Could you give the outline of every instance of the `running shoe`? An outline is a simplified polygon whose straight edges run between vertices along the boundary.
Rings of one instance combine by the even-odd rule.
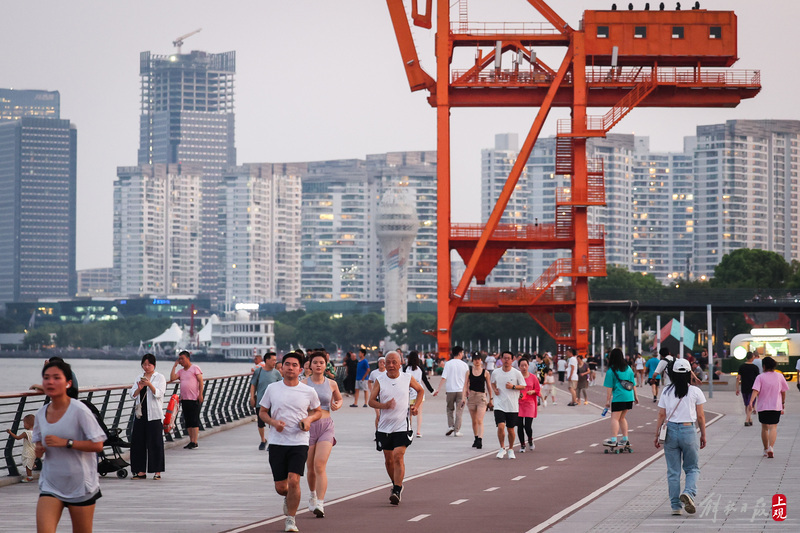
[[[504,448],[503,448],[497,453],[496,457],[499,459],[503,459],[505,457],[506,453],[506,449]]]
[[[450,436],[455,430],[455,428],[453,427],[449,427],[446,433],[446,436]]]
[[[619,444],[617,440],[615,439],[610,438],[605,440],[602,444],[605,446],[611,447],[615,447]]]
[[[317,518],[324,518],[325,514],[324,511],[324,505],[322,501],[318,499],[315,507],[312,512],[316,515]]]
[[[313,496],[309,498],[309,501],[308,508],[310,512],[314,512],[318,504],[317,498]]]
[[[672,515],[678,515],[678,516],[682,515],[682,509],[672,509]]]
[[[291,516],[287,516],[285,522],[285,526],[284,531],[287,532],[299,532],[299,530],[297,526],[295,521],[295,517]]]
[[[265,442],[261,442],[259,445],[258,449],[261,451],[264,451],[266,448],[267,443]]]
[[[508,459],[516,459],[515,453],[513,449],[509,448],[507,451]]]
[[[770,446],[767,451],[767,457],[770,458],[774,458],[774,452],[772,446]]]
[[[521,444],[520,449],[520,453],[525,453],[526,449],[524,444]]]
[[[529,451],[531,451],[531,452],[535,450],[535,444],[532,442],[530,442],[528,446]]]
[[[401,500],[401,495],[403,488],[402,486],[395,486],[392,490],[390,497],[390,503],[394,505],[398,505]]]
[[[454,435],[454,437],[462,437],[463,435],[461,431],[456,431]]]
[[[680,500],[684,505],[685,510],[689,514],[695,514],[696,510],[695,504],[692,496],[686,493],[682,493],[680,496]]]

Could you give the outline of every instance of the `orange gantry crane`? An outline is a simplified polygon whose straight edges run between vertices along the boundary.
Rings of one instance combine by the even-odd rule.
[[[754,97],[760,90],[760,72],[729,69],[737,59],[737,20],[733,11],[681,10],[640,10],[585,10],[578,30],[569,26],[544,0],[526,0],[547,21],[539,23],[473,23],[468,20],[467,0],[458,0],[458,20],[451,20],[450,0],[436,1],[435,33],[436,77],[427,74],[420,64],[403,0],[386,0],[411,90],[427,90],[429,104],[437,109],[437,188],[438,198],[437,231],[438,292],[436,333],[440,355],[446,357],[450,349],[452,324],[458,312],[528,312],[557,342],[586,352],[589,342],[588,277],[605,275],[604,228],[588,224],[588,207],[605,205],[603,160],[586,158],[587,138],[602,137],[635,107],[735,107],[742,99]],[[538,107],[537,114],[486,225],[451,224],[450,115],[452,107]],[[554,223],[525,225],[499,223],[552,107],[571,107],[571,118],[557,121],[555,173],[569,178],[570,185],[557,191]],[[556,260],[532,285],[503,288],[471,287],[473,280],[481,286],[508,249],[570,249],[571,257]],[[433,0],[411,0],[411,22],[418,27],[433,29]],[[567,50],[559,66],[552,68],[536,56],[537,47],[561,47]],[[454,50],[460,47],[476,49],[474,65],[464,70],[452,69]],[[457,250],[467,267],[455,286],[451,278],[450,250]],[[610,107],[602,117],[586,114],[589,107]],[[502,55],[513,56],[510,67],[503,68]],[[555,284],[560,277],[570,279],[569,287]]]

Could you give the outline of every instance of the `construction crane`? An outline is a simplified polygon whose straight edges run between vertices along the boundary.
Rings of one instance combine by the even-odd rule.
[[[451,0],[436,0],[435,19],[432,0],[411,0],[411,21],[417,26],[435,31],[436,77],[429,75],[420,64],[403,0],[386,0],[411,91],[427,90],[429,104],[437,110],[437,338],[439,355],[448,358],[454,319],[458,313],[528,313],[558,344],[570,346],[585,354],[589,346],[589,277],[606,275],[604,226],[588,224],[588,208],[605,205],[604,160],[586,157],[587,138],[604,136],[635,107],[732,107],[760,92],[760,72],[728,69],[737,61],[737,16],[732,12],[695,9],[689,11],[611,10],[586,10],[577,29],[569,25],[543,0],[526,0],[545,19],[545,23],[470,23],[466,0],[458,0],[458,21],[451,21]],[[462,107],[517,107],[538,108],[532,125],[487,222],[481,225],[451,224],[451,109]],[[552,107],[570,107],[571,118],[557,121],[555,174],[569,180],[569,186],[556,190],[555,223],[501,224],[501,219]],[[567,249],[571,256],[556,260],[532,285],[502,288],[481,286],[506,251],[515,249]],[[536,47],[562,47],[566,52],[559,66],[551,67],[536,56]],[[476,49],[474,64],[463,70],[452,69],[453,54],[459,48]],[[467,266],[459,279],[452,283],[450,252],[455,249]],[[589,107],[611,107],[604,116],[588,116]],[[514,55],[511,69],[503,69],[502,54]],[[562,279],[570,280],[567,287],[556,282]]]
[[[198,29],[181,36],[175,39],[172,44],[177,48],[177,54],[180,55],[181,53],[181,47],[183,44],[185,39],[198,33],[203,29],[198,27]]]

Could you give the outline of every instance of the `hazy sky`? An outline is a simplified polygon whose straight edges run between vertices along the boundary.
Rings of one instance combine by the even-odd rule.
[[[239,163],[362,158],[368,153],[436,149],[435,111],[427,105],[424,92],[409,92],[385,0],[258,0],[225,2],[205,0],[94,0],[4,0],[0,51],[0,88],[59,90],[61,94],[61,115],[78,127],[78,269],[112,265],[112,191],[117,166],[135,165],[138,137],[140,51],[171,54],[173,39],[200,27],[202,32],[187,39],[182,51],[236,52],[236,141]],[[695,126],[733,119],[800,119],[797,90],[800,80],[794,38],[800,18],[800,1],[704,0],[702,8],[734,10],[739,17],[739,69],[761,69],[763,91],[735,109],[687,110],[642,109],[633,111],[612,132],[650,135],[652,150],[681,150],[683,136],[694,134]],[[523,139],[529,128],[537,109],[453,110],[453,221],[479,221],[480,149],[492,147],[495,133],[518,132]],[[542,21],[526,0],[472,0],[469,5],[470,21]],[[575,28],[584,9],[608,9],[613,0],[551,0],[550,5]],[[418,27],[414,31],[423,67],[434,75],[433,35]],[[552,112],[542,133],[555,134],[555,119],[568,116],[564,109]],[[539,55],[556,67],[564,50],[554,49],[555,56]],[[645,1],[635,0],[634,5],[641,9]]]

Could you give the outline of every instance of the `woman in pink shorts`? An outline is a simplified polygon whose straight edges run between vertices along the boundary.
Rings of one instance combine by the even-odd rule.
[[[327,480],[326,465],[333,447],[336,442],[334,435],[334,424],[330,413],[342,407],[343,400],[336,381],[327,378],[324,374],[328,360],[327,355],[321,351],[315,351],[310,354],[310,360],[311,375],[303,382],[316,391],[320,401],[322,412],[322,417],[311,424],[307,464],[307,479],[311,495],[309,501],[309,510],[319,518],[324,517],[324,499],[327,488]]]

